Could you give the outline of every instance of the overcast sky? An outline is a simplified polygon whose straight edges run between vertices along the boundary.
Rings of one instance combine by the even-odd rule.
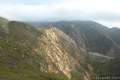
[[[3,17],[7,18],[11,20],[15,20],[30,21],[47,21],[70,20],[91,20],[96,21],[105,25],[109,27],[120,27],[120,0],[0,0],[0,16]]]

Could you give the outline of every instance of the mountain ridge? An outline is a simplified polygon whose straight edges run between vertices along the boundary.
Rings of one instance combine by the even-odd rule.
[[[98,52],[104,54],[106,54],[110,56],[113,56],[115,52],[116,54],[115,56],[119,55],[119,50],[120,46],[119,48],[120,45],[117,44],[118,41],[115,40],[113,35],[110,34],[115,34],[110,30],[113,28],[108,28],[105,26],[93,21],[59,21],[61,22],[57,21],[59,22],[48,22],[44,23],[46,22],[42,23],[44,24],[40,23],[39,27],[42,26],[46,27],[47,25],[51,25],[55,26],[60,29],[62,30],[72,38],[81,46],[83,46],[83,47],[88,49],[88,51],[91,50],[89,51]],[[115,51],[111,52],[111,49]],[[104,43],[103,45],[101,44]]]
[[[10,21],[3,18],[0,18],[0,78],[2,79],[9,80],[13,80],[20,79],[21,76],[23,80],[50,80],[48,79],[55,80],[90,80],[94,79],[95,75],[100,75],[101,72],[103,76],[107,72],[114,72],[118,69],[120,65],[118,63],[117,66],[113,63],[117,63],[120,61],[119,57],[120,57],[119,51],[120,53],[119,36],[119,29],[110,28],[112,29],[110,29],[102,25],[92,21],[86,21],[88,22],[80,21],[70,21],[72,22],[64,21],[58,22],[44,23],[40,23],[40,27],[35,27],[25,23],[26,22]],[[116,73],[119,74],[119,71]]]

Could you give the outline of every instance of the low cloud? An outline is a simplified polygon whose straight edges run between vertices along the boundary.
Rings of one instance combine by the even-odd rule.
[[[3,0],[5,1],[0,1],[0,16],[5,17],[12,20],[21,20],[25,21],[29,20],[34,21],[41,21],[46,20],[50,21],[61,20],[92,20],[104,23],[106,22],[114,25],[111,26],[118,26],[118,24],[120,20],[120,9],[119,11],[120,5],[120,0],[59,0],[61,1],[54,0],[50,0],[52,1],[49,3],[45,3],[44,1],[44,4],[40,3],[41,4],[31,4],[32,2],[30,4],[25,2],[23,2],[23,3],[16,0],[12,0],[12,3],[11,0]],[[38,2],[38,0],[34,0],[37,2]],[[116,22],[117,24],[117,25],[115,24]],[[53,4],[52,2],[53,1]]]

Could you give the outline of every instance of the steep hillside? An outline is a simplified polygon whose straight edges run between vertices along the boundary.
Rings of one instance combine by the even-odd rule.
[[[114,41],[116,41],[117,44],[120,45],[120,37],[118,37],[120,34],[120,29],[118,28],[111,28],[110,31],[111,31],[111,35]]]
[[[8,26],[7,25],[9,21],[8,20],[1,17],[0,18],[0,36],[3,37],[4,37],[7,32],[8,34]]]
[[[85,62],[84,57],[85,59],[84,55],[85,57],[85,53],[82,53],[74,41],[75,40],[73,40],[64,33],[56,28],[52,28],[54,27],[50,28],[40,30],[42,31],[41,35],[39,39],[40,41],[37,51],[38,51],[38,49],[44,50],[42,51],[44,52],[43,55],[47,55],[45,57],[46,62],[48,65],[46,66],[48,70],[49,71],[56,72],[56,73],[60,71],[61,72],[66,75],[70,78],[71,76],[71,72],[77,70],[78,66],[80,68],[85,68],[81,65],[79,64],[84,64]],[[44,69],[43,67],[42,69]]]
[[[10,21],[6,20],[5,21],[4,25],[6,26],[3,26],[3,24],[0,24],[0,33],[2,33],[0,36],[0,79],[11,80],[20,80],[18,79],[27,80],[66,80],[70,79],[77,80],[81,79],[82,80],[90,80],[91,78],[92,69],[90,65],[87,62],[86,58],[86,54],[85,50],[77,46],[76,42],[63,32],[60,30],[56,28],[52,27],[36,29],[33,27],[22,22]],[[1,22],[4,21],[4,19],[1,19]]]

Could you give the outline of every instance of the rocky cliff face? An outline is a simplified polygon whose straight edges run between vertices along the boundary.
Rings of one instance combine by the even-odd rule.
[[[69,47],[73,45],[75,45],[74,41],[62,32],[55,28],[47,28],[49,29],[44,29],[42,34],[39,38],[38,36],[39,41],[38,45],[39,43],[38,49],[43,50],[44,53],[40,54],[43,55],[46,62],[45,64],[43,63],[45,66],[41,66],[41,69],[50,72],[54,72],[56,73],[61,72],[70,78],[71,78],[71,68],[72,68],[71,64],[71,60],[70,56],[71,57],[68,52],[69,51],[70,51]]]
[[[54,27],[50,27],[46,29],[42,29],[41,36],[38,37],[38,47],[36,49],[37,53],[43,56],[44,56],[44,60],[45,62],[41,65],[45,65],[40,67],[42,71],[53,72],[58,73],[60,72],[67,76],[69,78],[71,78],[72,77],[71,72],[75,70],[78,65],[80,68],[80,62],[81,64],[83,60],[84,62],[84,53],[81,53],[80,49],[79,49],[74,40],[73,40],[63,32],[58,29]],[[39,53],[39,49],[40,50],[44,51],[41,53]]]

